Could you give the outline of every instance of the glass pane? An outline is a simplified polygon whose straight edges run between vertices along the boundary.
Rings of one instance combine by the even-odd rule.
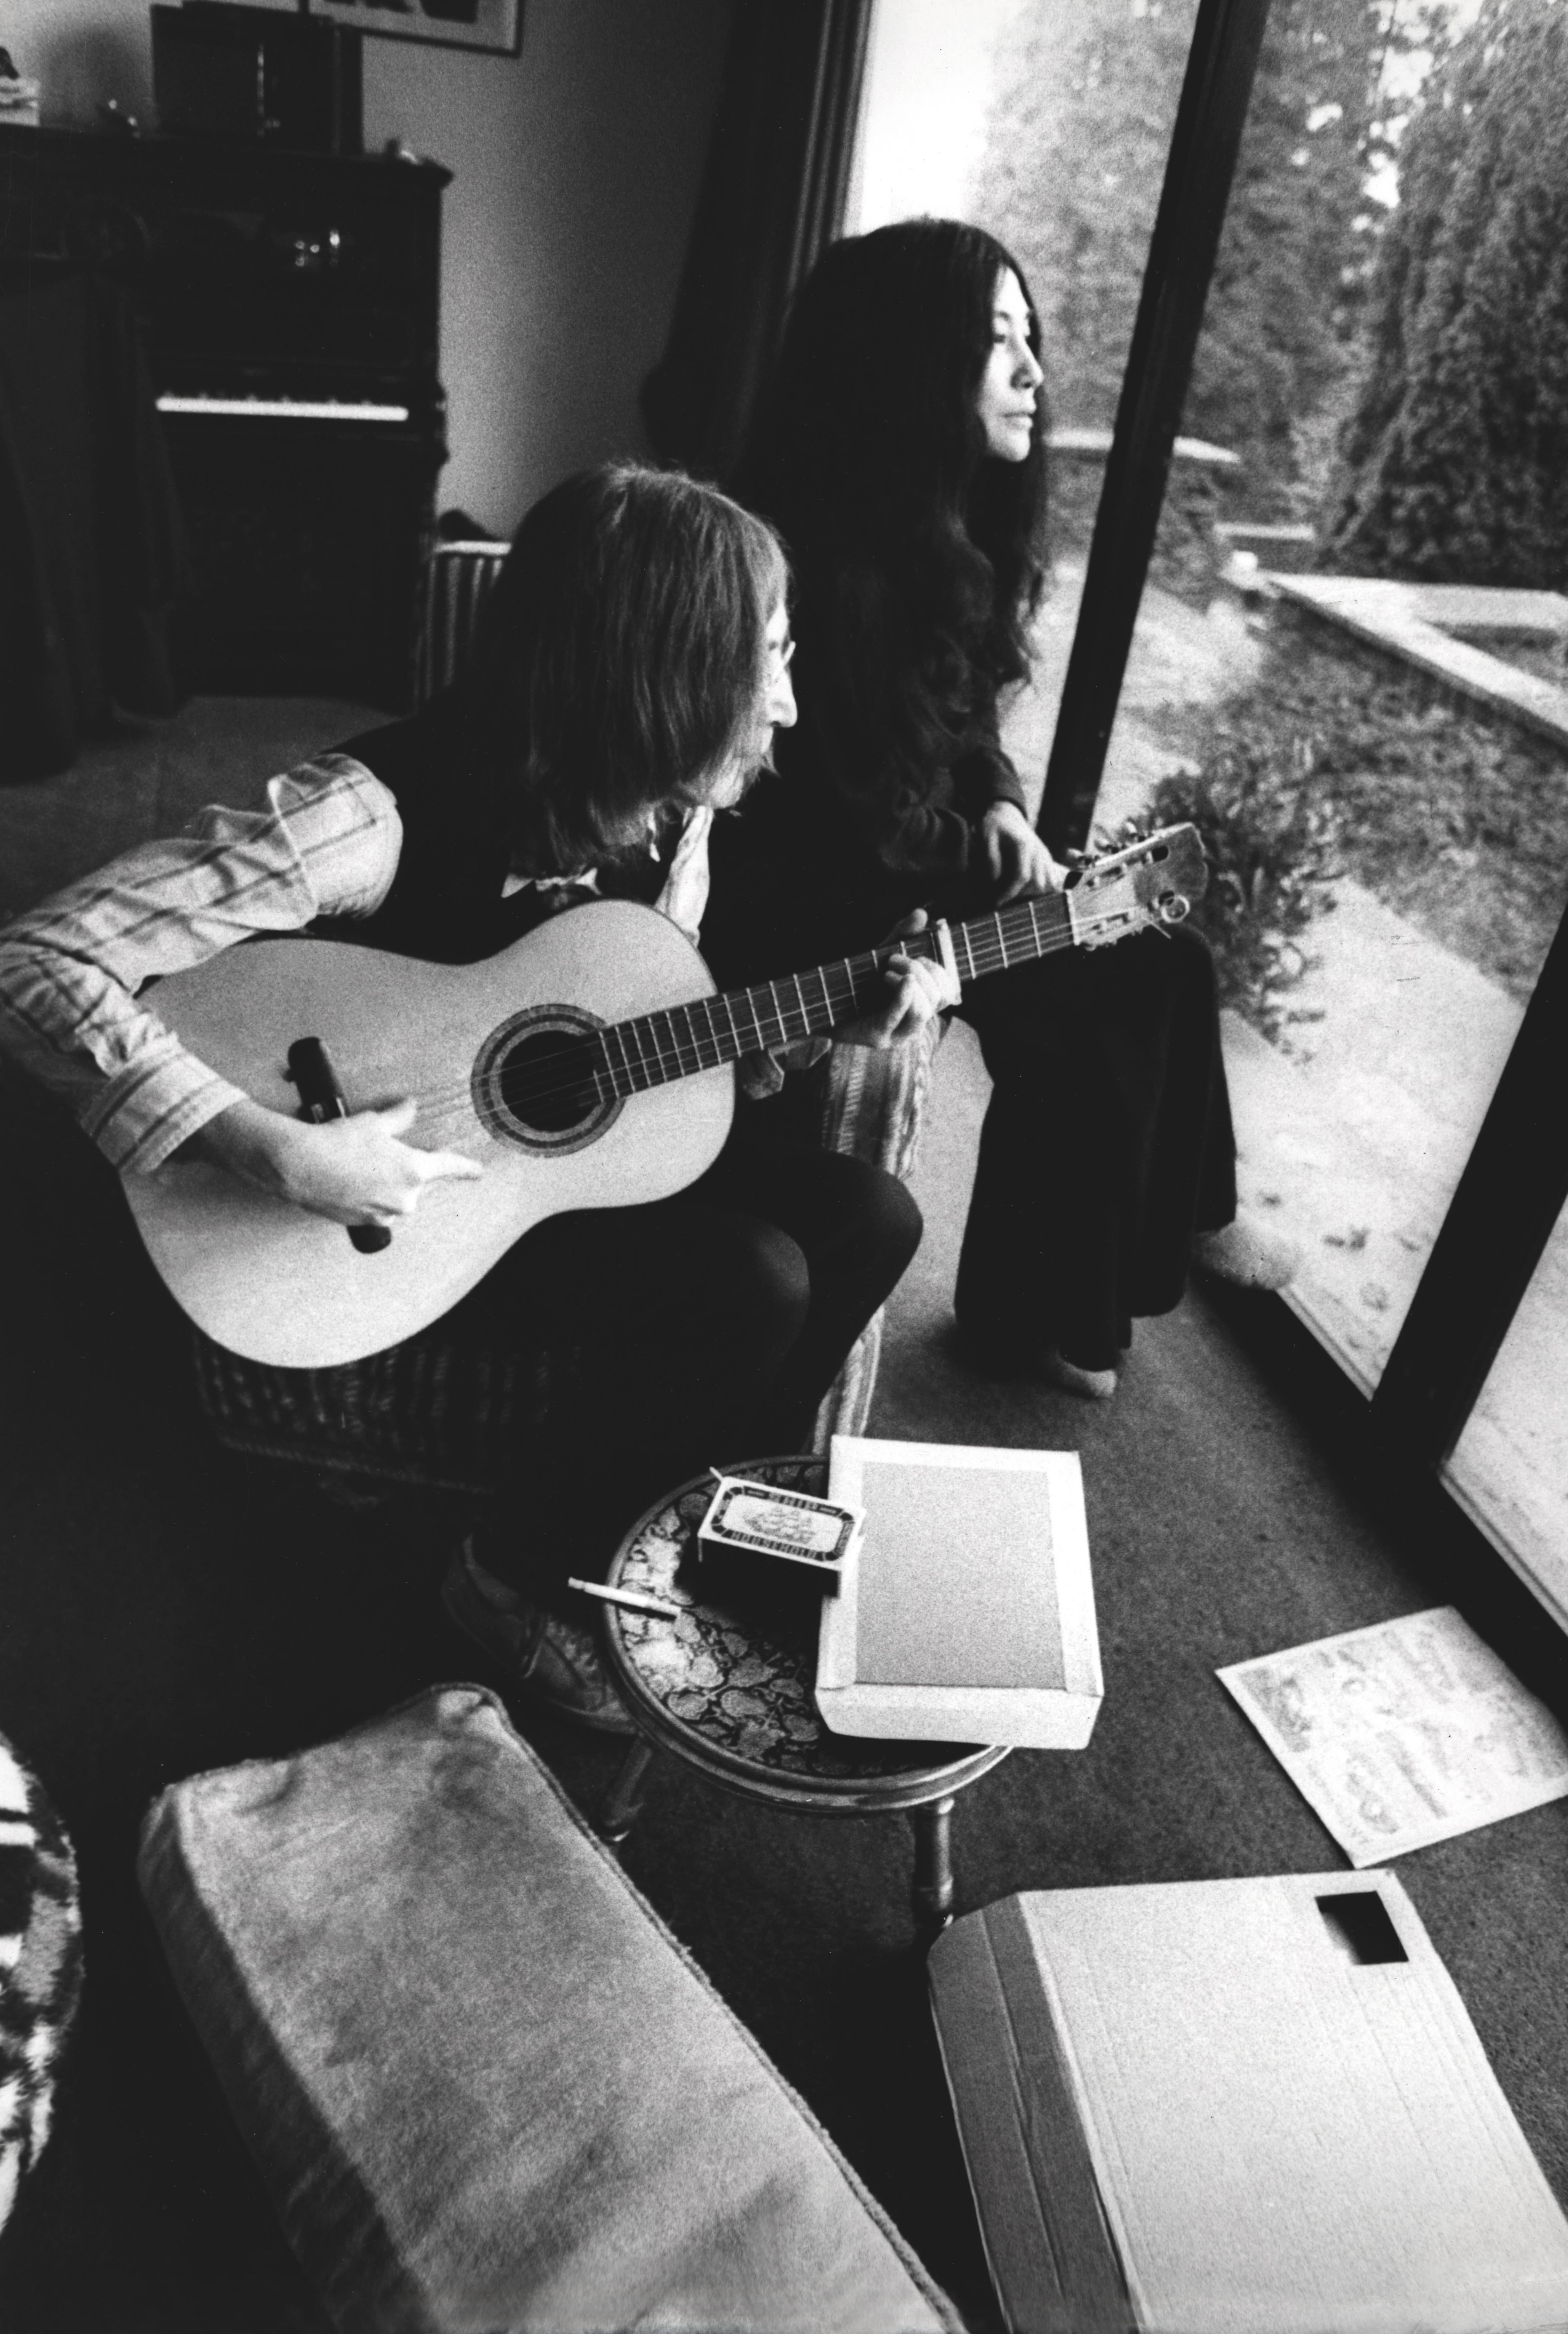
[[[950,0],[880,0],[874,9],[863,108],[845,232],[864,233],[894,220],[925,214],[974,219],[976,185],[984,169],[994,118],[1006,82],[1015,32],[1027,0],[968,0],[959,8]]]
[[[1215,864],[1202,915],[1219,961],[1245,1203],[1303,1243],[1294,1301],[1369,1390],[1391,1349],[1561,913],[1568,869],[1568,602],[1545,586],[1568,565],[1568,495],[1526,426],[1532,399],[1549,399],[1568,357],[1540,268],[1509,258],[1525,232],[1486,213],[1507,168],[1525,179],[1524,134],[1560,175],[1541,198],[1559,217],[1568,41],[1496,88],[1497,57],[1453,14],[1445,48],[1410,48],[1389,7],[1364,0],[1275,0],[1159,532],[1111,749],[1099,817],[1196,818]],[[1041,245],[1046,336],[1088,352],[1083,304],[1120,301],[1130,251],[1110,236],[1053,270]],[[1144,168],[1143,122],[1136,104],[1102,111],[1096,169],[1108,186]],[[1153,76],[1152,1],[1092,12]],[[1077,492],[1058,459],[1058,502],[1071,539]],[[1556,92],[1527,123],[1535,82]]]
[[[1018,257],[1045,326],[1042,357],[1055,459],[1052,482],[1051,586],[1037,622],[1035,680],[1012,708],[1005,737],[1026,782],[1042,785],[1128,349],[1196,12],[1196,0],[882,0],[874,15],[864,111],[848,232],[860,232],[919,213],[963,217],[986,227]]]
[[[1568,53],[1549,25],[1539,59],[1473,35],[1473,6],[1413,11],[1386,0],[1275,0],[1107,767],[1099,820],[1198,818],[1216,864],[1204,915],[1220,967],[1245,1205],[1300,1239],[1304,1257],[1293,1300],[1369,1392],[1391,1350],[1562,911],[1568,863],[1568,603],[1549,587],[1568,569],[1568,469],[1531,416],[1568,369],[1568,307],[1557,295]],[[944,0],[883,0],[877,13],[853,230],[926,209],[973,217],[1017,252],[1041,310],[1053,438],[1051,588],[1039,617],[1035,682],[1010,709],[1006,738],[1027,780],[1042,781],[1196,6],[1184,0],[996,0],[958,12]],[[1474,493],[1485,451],[1500,446],[1486,494]],[[1546,183],[1534,207],[1525,179],[1536,154]],[[1540,218],[1547,244],[1535,252],[1519,222]]]
[[[1451,1489],[1540,1589],[1568,1627],[1568,1211],[1564,1210],[1445,1473]]]

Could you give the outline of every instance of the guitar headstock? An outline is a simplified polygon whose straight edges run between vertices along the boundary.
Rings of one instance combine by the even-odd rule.
[[[1069,894],[1081,944],[1093,946],[1110,942],[1143,925],[1169,926],[1183,921],[1207,889],[1208,872],[1197,828],[1188,822],[1154,831],[1085,863]]]

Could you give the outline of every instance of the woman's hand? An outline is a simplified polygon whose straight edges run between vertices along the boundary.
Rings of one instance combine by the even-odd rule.
[[[989,871],[998,888],[998,902],[1005,903],[1015,898],[1062,890],[1068,871],[1056,862],[1016,804],[1004,797],[990,804],[981,822],[981,834]]]
[[[418,1113],[412,1099],[318,1124],[293,1118],[248,1100],[237,1103],[207,1123],[191,1148],[245,1181],[313,1213],[343,1225],[393,1224],[413,1213],[428,1184],[446,1179],[474,1180],[484,1172],[479,1162],[453,1151],[424,1151],[403,1141]]]
[[[900,950],[890,960],[884,973],[888,994],[881,1007],[839,1028],[834,1035],[841,1040],[881,1050],[912,1038],[940,1011],[957,1003],[959,991],[957,977],[937,960],[910,958]],[[926,929],[928,919],[924,910],[917,910],[896,926],[889,940],[910,936]]]

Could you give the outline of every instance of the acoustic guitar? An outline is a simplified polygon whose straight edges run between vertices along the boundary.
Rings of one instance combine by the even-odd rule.
[[[156,1011],[194,1054],[266,1106],[297,1111],[302,1039],[323,1045],[349,1109],[418,1099],[415,1139],[481,1160],[481,1179],[434,1182],[389,1244],[372,1253],[340,1227],[245,1184],[213,1164],[176,1157],[151,1175],[127,1175],[126,1194],[154,1267],[186,1313],[214,1340],[241,1355],[296,1368],[346,1364],[408,1337],[444,1315],[533,1224],[557,1211],[649,1202],[684,1189],[717,1158],[732,1124],[735,1061],[756,1050],[780,1048],[856,1018],[885,995],[884,967],[897,951],[949,961],[962,983],[1072,947],[1094,947],[1184,919],[1207,880],[1196,829],[1166,828],[1089,864],[1070,888],[751,989],[718,995],[696,948],[659,911],[626,902],[598,902],[558,915],[486,961],[457,969],[310,938],[250,941],[159,983]]]

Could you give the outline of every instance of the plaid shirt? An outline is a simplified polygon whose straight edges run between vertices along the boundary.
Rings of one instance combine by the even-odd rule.
[[[179,836],[139,846],[0,929],[0,1048],[61,1099],[111,1161],[122,1171],[149,1172],[243,1094],[188,1050],[137,997],[144,982],[197,965],[251,934],[296,932],[319,917],[366,917],[385,902],[398,866],[403,830],[392,793],[351,756],[330,752],[268,782],[265,808],[247,813],[210,805]],[[707,892],[708,809],[689,813],[657,905],[695,940]]]
[[[329,753],[269,782],[265,807],[250,813],[209,806],[178,837],[142,844],[24,913],[0,931],[0,1047],[60,1098],[117,1168],[148,1172],[243,1095],[187,1050],[136,995],[145,982],[202,962],[248,935],[297,931],[320,915],[367,916],[385,900],[396,871],[403,830],[390,790],[351,757]]]

